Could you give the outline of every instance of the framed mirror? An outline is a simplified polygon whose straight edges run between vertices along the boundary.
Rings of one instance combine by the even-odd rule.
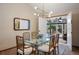
[[[20,18],[15,17],[14,20],[14,30],[29,30],[30,28],[30,20],[26,19]]]

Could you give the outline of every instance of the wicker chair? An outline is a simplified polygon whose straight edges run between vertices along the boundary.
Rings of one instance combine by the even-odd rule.
[[[54,41],[55,37],[53,35],[50,39],[49,44],[44,44],[38,47],[38,51],[41,52],[43,52],[45,54],[51,54],[53,52],[54,55],[54,48],[55,50],[54,45]]]
[[[22,36],[16,36],[16,40],[17,50],[17,55],[20,54],[20,55],[24,55],[27,54],[25,55],[31,54],[33,50],[32,47],[29,46],[24,44],[24,40]]]

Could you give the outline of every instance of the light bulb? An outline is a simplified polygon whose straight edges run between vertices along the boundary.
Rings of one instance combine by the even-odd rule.
[[[32,14],[36,16],[37,14],[36,13]]]
[[[39,8],[36,6],[33,8],[36,10]]]
[[[54,11],[50,11],[50,14],[54,13],[52,12]]]
[[[51,17],[51,14],[48,14],[48,17]]]
[[[36,15],[39,16],[39,15],[40,14]]]

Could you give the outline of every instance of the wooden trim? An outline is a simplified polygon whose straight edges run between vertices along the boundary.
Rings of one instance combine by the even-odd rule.
[[[0,52],[2,52],[8,50],[15,48],[17,47],[15,45],[14,47],[6,48],[8,49],[0,50]]]
[[[57,15],[49,17],[45,17],[47,18],[51,18],[56,17],[65,16],[69,14],[60,14],[62,15]]]
[[[74,47],[79,48],[79,46],[76,46],[72,45],[72,47]]]

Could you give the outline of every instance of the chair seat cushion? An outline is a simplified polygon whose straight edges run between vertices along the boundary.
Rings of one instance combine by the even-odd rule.
[[[28,55],[29,54],[32,52],[32,47],[29,48],[25,49],[24,50],[24,54]],[[23,51],[20,49],[18,49],[18,52],[21,54],[23,54]]]
[[[54,46],[57,47],[59,45],[57,44]]]
[[[24,46],[25,48],[32,47],[30,45],[26,45]]]
[[[49,45],[41,45],[43,46],[39,46],[38,49],[40,51],[45,52],[49,52]],[[53,46],[50,50],[50,52],[54,49]]]

